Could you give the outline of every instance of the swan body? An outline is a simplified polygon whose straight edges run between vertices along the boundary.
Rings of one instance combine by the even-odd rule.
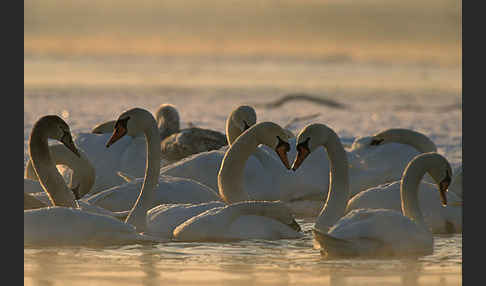
[[[24,245],[97,245],[134,243],[147,242],[155,242],[160,241],[160,239],[137,233],[133,226],[124,223],[112,217],[93,213],[77,209],[62,207],[50,207],[24,211]]]
[[[85,211],[75,208],[76,204],[73,193],[68,189],[62,177],[57,170],[49,151],[47,140],[52,139],[60,141],[76,155],[80,156],[78,151],[72,139],[69,127],[59,116],[49,115],[40,118],[34,125],[29,140],[29,151],[35,171],[44,190],[49,196],[50,201],[53,207],[40,208],[31,210],[24,210],[24,245],[66,245],[95,244],[99,243],[106,244],[133,242],[156,241],[160,240],[137,233],[134,227],[126,224],[112,217]]]
[[[431,176],[440,185],[441,199],[444,199],[444,193],[450,182],[451,167],[445,158],[434,152],[418,155],[407,165],[401,183],[401,189],[402,213],[394,210],[386,209],[355,209],[344,216],[347,200],[349,196],[349,185],[348,164],[344,149],[337,136],[330,128],[322,124],[312,124],[305,127],[297,137],[297,146],[298,154],[292,168],[297,169],[311,152],[320,146],[324,146],[328,154],[331,171],[331,181],[326,202],[317,219],[313,229],[314,241],[316,247],[321,249],[322,253],[329,256],[393,256],[424,255],[432,253],[433,247],[433,237],[425,224],[418,200],[418,185],[425,173],[429,172]]]
[[[155,121],[150,113],[139,109],[135,109],[124,113],[119,117],[115,126],[115,131],[106,146],[114,145],[123,136],[139,132],[144,132],[147,143],[147,162],[143,186],[137,199],[127,218],[126,222],[134,225],[138,231],[146,232],[151,235],[185,241],[215,241],[231,239],[263,238],[268,239],[292,238],[301,236],[300,230],[288,208],[279,202],[238,202],[247,198],[241,187],[241,179],[245,162],[241,158],[247,158],[260,143],[271,146],[282,156],[282,160],[288,165],[285,154],[288,150],[287,135],[278,125],[268,122],[258,124],[247,130],[227,151],[218,177],[218,184],[221,197],[228,203],[236,202],[238,203],[223,206],[221,202],[208,202],[189,208],[185,207],[176,209],[186,211],[170,211],[159,206],[152,208],[155,187],[158,181],[160,158],[160,139],[157,135]],[[209,237],[206,231],[202,232],[204,228],[214,230]],[[261,232],[254,231],[248,232],[251,226]],[[175,227],[172,235],[166,231]],[[171,220],[166,217],[172,215]],[[264,229],[273,230],[263,232]],[[199,211],[203,212],[196,215]]]
[[[151,208],[161,204],[182,203],[198,203],[216,201],[220,199],[217,193],[208,187],[200,183],[190,179],[167,176],[159,176],[158,186],[154,189]],[[89,203],[114,212],[124,211],[130,209],[134,204],[139,194],[139,191],[143,183],[143,179],[138,177],[135,181],[111,188],[93,195],[82,200]]]

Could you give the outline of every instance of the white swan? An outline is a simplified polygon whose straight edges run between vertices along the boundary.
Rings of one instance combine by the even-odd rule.
[[[148,150],[145,180],[136,203],[127,218],[127,223],[133,224],[139,230],[159,237],[172,234],[166,230],[175,228],[173,235],[176,240],[207,241],[215,241],[256,238],[267,239],[293,238],[301,236],[298,226],[287,208],[279,202],[241,202],[236,204],[224,206],[222,202],[212,202],[190,207],[185,206],[173,208],[156,207],[149,210],[152,204],[153,190],[158,180],[158,169],[160,162],[160,141],[153,116],[147,111],[136,108],[123,113],[117,120],[114,132],[106,146],[112,145],[123,136],[138,132],[143,132],[147,140]],[[260,143],[272,146],[282,157],[287,166],[286,155],[289,146],[285,142],[287,135],[278,125],[266,122],[258,124],[240,136],[227,152],[220,173],[220,192],[223,198],[228,202],[247,198],[240,185],[245,161]]]
[[[54,144],[49,146],[50,153],[53,160],[56,165],[63,165],[72,170],[71,183],[71,187],[76,187],[79,192],[78,197],[82,197],[90,191],[95,181],[95,170],[84,151],[78,148],[80,158],[62,144]],[[38,178],[33,167],[32,160],[29,159],[25,168],[24,183],[24,193],[35,193],[42,192],[43,195],[46,195],[38,181]]]
[[[343,217],[349,195],[349,187],[348,164],[344,149],[336,133],[326,125],[320,124],[312,124],[305,127],[298,136],[298,155],[295,160],[292,169],[297,169],[310,153],[320,146],[324,147],[328,153],[331,172],[331,181],[327,199],[324,206],[316,220],[313,230],[315,245],[320,248],[322,253],[331,256],[393,256],[426,255],[432,253],[433,247],[433,237],[425,224],[418,202],[417,186],[426,172],[429,172],[433,179],[438,183],[442,197],[445,203],[445,192],[450,182],[451,168],[446,159],[437,153],[426,153],[416,156],[406,167],[401,183],[402,208],[403,214],[394,210],[380,209],[360,209],[352,211]]]
[[[24,245],[55,245],[106,244],[151,241],[161,241],[161,240],[137,233],[134,227],[109,216],[97,214],[75,208],[75,199],[73,194],[67,187],[63,179],[52,160],[48,147],[48,138],[60,141],[75,154],[79,154],[77,149],[73,142],[69,127],[60,117],[53,115],[47,115],[39,119],[34,125],[29,140],[29,151],[35,170],[44,189],[48,194],[53,207],[42,208],[24,211]]]
[[[462,167],[454,175],[448,190],[448,204],[445,208],[441,203],[435,185],[427,182],[420,182],[419,187],[419,202],[425,223],[429,228],[432,233],[458,233],[462,232]],[[361,192],[349,200],[346,210],[346,213],[350,212],[355,209],[371,208],[374,209],[392,209],[401,212],[400,181],[397,181],[390,184],[382,185]]]
[[[60,144],[55,144],[48,147],[52,159],[54,163],[64,165],[73,170],[71,178],[71,190],[75,197],[77,205],[81,210],[112,216],[120,219],[125,217],[128,213],[123,210],[113,212],[104,208],[93,205],[79,199],[89,192],[93,185],[95,178],[95,171],[93,167],[82,150],[77,149],[80,158],[64,145]],[[34,169],[33,164],[30,158],[25,169],[25,177],[35,178],[35,180],[28,179],[24,179],[24,210],[44,207],[53,206],[52,201],[50,200],[48,192],[45,192]]]

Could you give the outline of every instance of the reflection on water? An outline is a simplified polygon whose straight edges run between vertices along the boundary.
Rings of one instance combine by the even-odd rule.
[[[24,250],[24,285],[160,285],[164,283],[177,284],[218,285],[228,284],[237,285],[408,285],[460,285],[462,281],[462,234],[435,236],[435,249],[432,255],[415,259],[341,259],[325,260],[312,246],[311,234],[308,230],[313,223],[303,223],[306,236],[298,240],[260,241],[246,241],[222,244],[214,243],[169,243],[149,245],[128,245],[120,247],[92,248],[79,247],[69,248],[29,248]]]

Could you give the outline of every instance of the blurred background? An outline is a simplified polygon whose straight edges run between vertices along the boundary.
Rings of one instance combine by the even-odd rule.
[[[148,0],[134,1],[118,0],[78,1],[46,0],[42,1],[24,0],[24,88],[60,87],[165,86],[196,88],[215,87],[281,86],[297,90],[324,90],[340,88],[365,90],[402,91],[434,90],[459,94],[461,90],[462,20],[461,1],[455,0],[404,1],[398,0],[274,0],[254,1],[211,0],[203,1]]]

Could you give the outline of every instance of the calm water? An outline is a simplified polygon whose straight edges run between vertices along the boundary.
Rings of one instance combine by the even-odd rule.
[[[435,236],[435,245],[434,254],[417,259],[392,259],[388,260],[368,259],[338,259],[328,260],[323,258],[318,251],[312,248],[311,222],[299,220],[306,234],[304,238],[297,240],[259,241],[246,241],[235,243],[169,243],[150,245],[126,245],[121,247],[91,248],[80,247],[70,248],[60,248],[24,249],[24,281],[26,285],[157,285],[164,283],[173,284],[221,285],[230,283],[236,285],[420,285],[460,285],[462,280],[462,235],[447,235]]]

